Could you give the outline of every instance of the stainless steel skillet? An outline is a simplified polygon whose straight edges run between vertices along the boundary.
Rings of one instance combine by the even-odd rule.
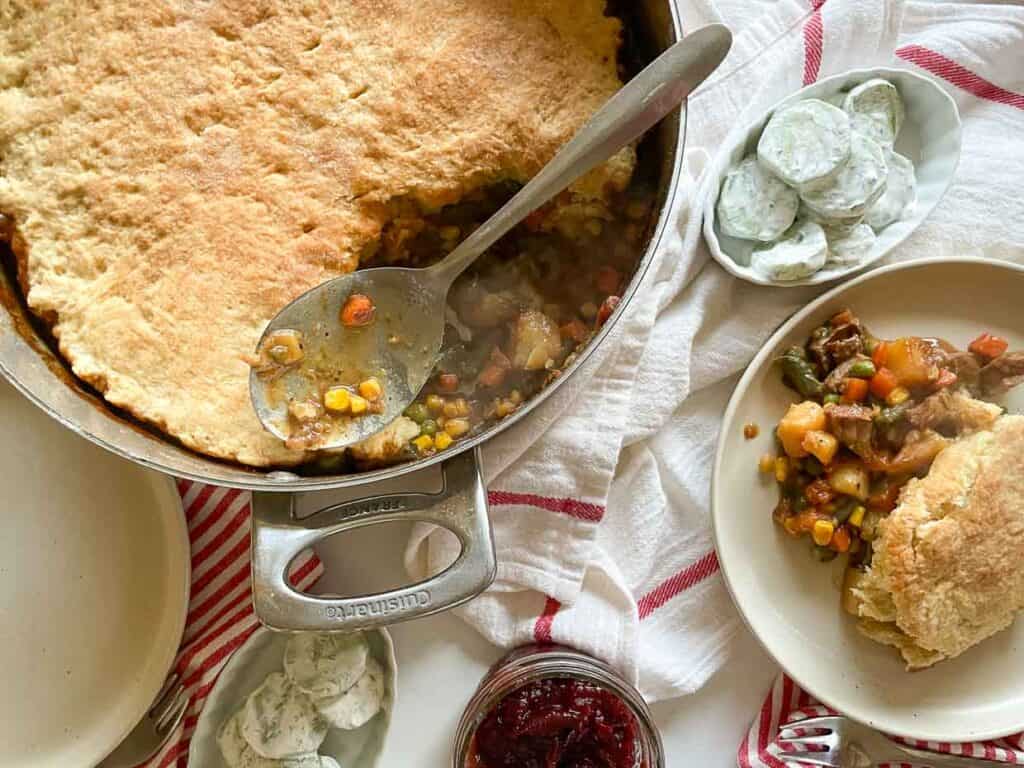
[[[657,211],[646,248],[616,312],[563,376],[506,419],[439,455],[377,471],[356,474],[304,477],[288,472],[252,470],[201,456],[119,414],[77,382],[33,328],[8,274],[0,275],[0,296],[10,311],[0,312],[0,372],[31,400],[71,430],[132,461],[175,476],[253,491],[253,545],[254,597],[259,617],[270,626],[283,629],[337,629],[384,625],[433,613],[455,606],[484,590],[494,576],[494,559],[478,450],[483,443],[519,422],[577,372],[584,361],[601,344],[631,301],[670,223],[668,218],[679,176],[685,133],[685,108],[666,119],[647,137],[645,149],[657,155]],[[339,531],[398,520],[419,520],[443,525],[460,538],[463,548],[460,558],[448,570],[428,582],[366,597],[343,599],[302,595],[288,586],[283,573],[293,551]],[[631,5],[632,23],[656,53],[680,39],[679,20],[673,2],[649,0]],[[435,481],[433,491],[412,490],[426,479]],[[312,492],[332,491],[329,505]],[[305,516],[298,514],[305,505],[321,510]]]

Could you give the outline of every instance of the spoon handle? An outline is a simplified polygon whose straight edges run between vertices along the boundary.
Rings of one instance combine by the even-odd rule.
[[[727,54],[731,45],[731,33],[724,25],[712,24],[695,31],[669,48],[611,98],[554,157],[544,168],[495,214],[431,270],[440,277],[452,281],[482,253],[527,216],[585,174],[640,137],[674,109],[702,82],[714,71]]]

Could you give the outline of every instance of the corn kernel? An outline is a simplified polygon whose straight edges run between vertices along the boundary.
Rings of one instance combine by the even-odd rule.
[[[785,518],[783,525],[786,531],[793,536],[798,536],[800,533],[800,526],[799,519],[795,516],[792,516]]]
[[[496,402],[495,409],[495,415],[499,418],[504,418],[515,410],[515,406],[508,400],[503,399]]]
[[[412,442],[421,453],[427,452],[434,447],[435,443],[434,439],[428,435],[421,435],[412,441]]]
[[[350,398],[350,410],[353,415],[358,415],[366,412],[369,404],[366,399],[358,395],[352,395]]]
[[[432,394],[427,396],[425,403],[426,402],[427,407],[431,412],[436,414],[441,412],[444,406],[444,400],[438,395]]]
[[[468,432],[470,428],[468,420],[460,418],[456,418],[447,420],[444,426],[444,429],[447,434],[454,438],[460,437]]]
[[[788,476],[789,467],[787,458],[783,456],[780,456],[775,459],[774,466],[775,479],[779,483],[784,483]]]
[[[440,237],[444,240],[457,240],[462,232],[458,226],[450,225],[442,226],[439,230]]]
[[[835,529],[834,525],[831,521],[823,520],[819,520],[814,523],[812,531],[812,538],[816,544],[823,547],[828,546],[832,539]]]
[[[452,400],[445,403],[442,410],[445,417],[450,418],[455,418],[461,415],[456,401]]]
[[[523,401],[523,397],[518,389],[514,389],[509,395],[509,400],[515,405],[521,404]]]
[[[441,432],[435,436],[434,441],[435,445],[438,450],[445,450],[452,444],[453,438],[445,432]]]
[[[775,458],[772,454],[766,453],[759,458],[758,468],[761,473],[768,474],[773,472],[775,465]]]
[[[457,415],[464,417],[470,415],[471,411],[471,407],[465,398],[457,398],[456,403],[458,412]]]
[[[366,399],[370,401],[375,401],[379,399],[383,393],[382,387],[378,379],[371,377],[360,383],[358,387],[359,394]]]
[[[860,528],[863,522],[866,513],[866,509],[862,504],[855,507],[848,520],[850,525],[855,527]]]
[[[909,399],[910,395],[909,391],[904,387],[898,386],[890,392],[886,398],[886,403],[891,406],[895,406],[904,403]]]
[[[349,411],[351,406],[351,394],[347,389],[340,387],[336,387],[328,390],[324,396],[324,406],[330,411],[334,413],[345,413]]]

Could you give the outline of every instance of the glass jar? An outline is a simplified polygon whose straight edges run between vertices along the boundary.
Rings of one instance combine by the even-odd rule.
[[[635,768],[664,768],[663,748],[660,735],[647,705],[637,690],[604,662],[571,648],[551,644],[525,646],[512,651],[494,665],[483,679],[462,715],[456,734],[453,755],[452,768],[468,768],[476,730],[495,706],[507,696],[539,680],[554,679],[572,679],[584,682],[609,692],[621,701],[632,714],[635,720],[638,751]]]

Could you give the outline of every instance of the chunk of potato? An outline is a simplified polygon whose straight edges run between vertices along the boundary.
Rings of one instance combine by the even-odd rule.
[[[540,370],[546,367],[549,360],[554,361],[561,356],[562,342],[558,327],[552,320],[542,313],[534,310],[526,310],[519,315],[514,329],[511,359],[514,368],[522,370]]]
[[[816,430],[810,430],[804,436],[801,443],[801,447],[825,466],[831,463],[838,449],[839,444],[837,438],[828,432]]]
[[[802,458],[807,456],[808,452],[803,445],[804,437],[811,431],[824,431],[826,427],[826,415],[822,406],[812,401],[806,401],[791,405],[777,427],[777,435],[787,455],[794,458]]]
[[[869,496],[870,484],[868,473],[862,465],[855,463],[847,463],[836,467],[828,474],[828,481],[833,490],[838,493],[854,497],[865,502]]]

